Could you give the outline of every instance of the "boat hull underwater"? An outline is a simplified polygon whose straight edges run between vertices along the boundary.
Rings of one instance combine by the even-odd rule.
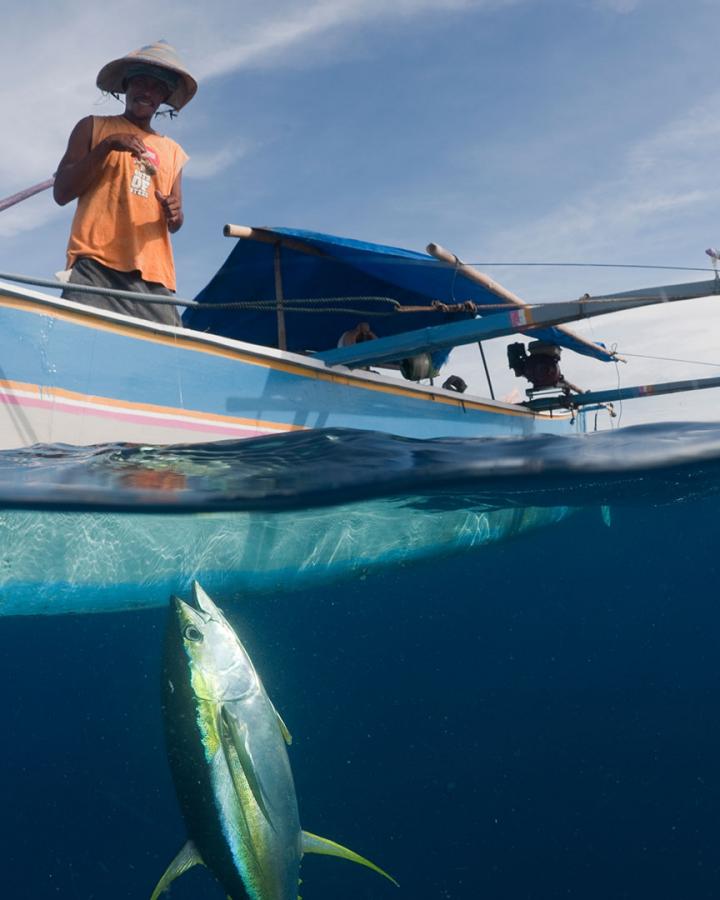
[[[223,602],[288,593],[357,579],[425,560],[473,553],[542,528],[553,528],[576,511],[652,501],[676,504],[719,491],[720,426],[709,424],[640,426],[573,437],[537,436],[532,438],[422,441],[358,431],[311,431],[238,442],[171,448],[92,448],[38,458],[35,449],[0,454],[0,488],[7,501],[0,513],[0,615],[82,613],[164,606],[170,594],[187,594],[196,579]]]
[[[230,512],[188,515],[14,511],[0,512],[0,542],[3,548],[3,564],[0,570],[0,616],[105,612],[164,606],[172,593],[186,594],[193,581],[201,577],[208,590],[227,602],[255,596],[273,596],[316,586],[365,577],[384,569],[474,550],[558,522],[571,513],[568,507],[502,509],[415,510],[408,499],[393,498],[307,510]]]

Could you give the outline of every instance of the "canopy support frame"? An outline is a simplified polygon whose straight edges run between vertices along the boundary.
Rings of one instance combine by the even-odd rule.
[[[278,340],[278,349],[285,351],[287,347],[286,325],[285,320],[284,298],[282,277],[281,258],[281,241],[276,241],[274,245],[274,277],[276,301],[277,328]]]

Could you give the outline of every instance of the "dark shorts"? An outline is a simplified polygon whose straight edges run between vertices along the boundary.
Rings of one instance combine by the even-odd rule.
[[[172,297],[173,293],[162,284],[144,281],[137,272],[122,272],[107,267],[92,258],[83,257],[77,260],[72,268],[69,283],[95,286]],[[182,326],[176,306],[169,304],[146,303],[125,298],[102,294],[74,291],[67,287],[62,293],[63,298],[91,306],[141,318],[168,325]]]

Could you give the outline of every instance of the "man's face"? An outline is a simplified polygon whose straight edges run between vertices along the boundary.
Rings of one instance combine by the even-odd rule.
[[[149,119],[154,115],[161,103],[168,98],[170,91],[166,84],[150,76],[144,75],[136,75],[128,79],[126,90],[126,108],[140,119]]]

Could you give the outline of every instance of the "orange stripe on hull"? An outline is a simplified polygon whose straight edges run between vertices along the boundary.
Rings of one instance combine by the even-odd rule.
[[[354,376],[350,373],[296,363],[270,355],[264,356],[233,347],[220,345],[194,332],[173,334],[154,330],[152,323],[135,325],[111,321],[100,316],[53,305],[51,297],[47,301],[31,298],[24,299],[0,293],[0,303],[7,307],[71,322],[85,328],[110,332],[135,339],[242,362],[246,364],[291,374],[307,379],[315,379],[364,390],[399,396],[419,401],[438,403],[465,410],[481,411],[500,415],[538,418],[537,414],[523,408],[479,402],[468,398],[448,396],[419,388],[409,388]],[[288,430],[293,426],[282,426],[282,430]],[[553,418],[565,418],[563,414]],[[227,339],[217,337],[221,342]]]

